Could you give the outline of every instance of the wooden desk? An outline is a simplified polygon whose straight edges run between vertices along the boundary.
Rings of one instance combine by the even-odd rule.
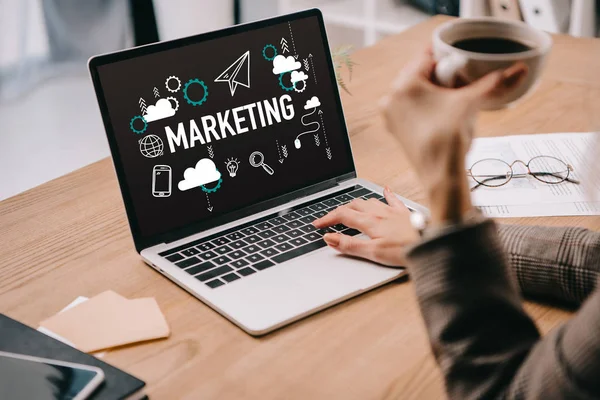
[[[105,360],[146,380],[152,399],[378,399],[385,398],[426,399],[443,397],[443,386],[428,344],[411,283],[393,283],[313,316],[260,339],[252,338],[145,265],[134,250],[111,161],[106,159],[0,203],[0,311],[34,327],[43,319],[55,313],[79,295],[92,296],[110,288],[129,298],[155,295],[172,329],[171,339],[110,351]],[[401,150],[384,131],[376,107],[377,102],[398,70],[428,44],[433,28],[445,19],[436,17],[400,35],[387,38],[374,47],[357,51],[354,57],[358,65],[350,88],[354,96],[342,95],[360,177],[382,184],[388,184],[399,193],[417,201],[423,201],[423,193],[403,158]],[[482,115],[477,127],[478,135],[597,130],[600,125],[600,113],[594,111],[600,101],[600,41],[556,36],[554,49],[542,82],[536,93],[515,108]],[[544,332],[569,318],[571,313],[528,302],[527,309]],[[600,218],[596,217],[519,219],[518,223],[559,225],[570,224],[600,229]]]

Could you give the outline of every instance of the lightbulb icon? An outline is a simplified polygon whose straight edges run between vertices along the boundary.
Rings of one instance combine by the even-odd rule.
[[[227,171],[229,172],[230,177],[235,177],[239,166],[239,161],[235,158],[230,158],[232,159],[227,159],[226,164]]]

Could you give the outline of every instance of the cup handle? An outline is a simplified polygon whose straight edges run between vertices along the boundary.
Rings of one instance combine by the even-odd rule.
[[[442,59],[437,62],[435,69],[435,76],[437,80],[442,86],[447,87],[452,87],[455,83],[456,78],[458,73],[461,69],[465,68],[468,62],[467,58],[457,53],[452,53],[442,58]]]

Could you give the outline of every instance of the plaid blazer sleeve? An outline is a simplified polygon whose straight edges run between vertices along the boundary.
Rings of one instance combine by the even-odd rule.
[[[534,323],[524,311],[512,273],[508,266],[506,254],[495,224],[489,221],[445,232],[418,245],[408,252],[408,263],[433,352],[444,376],[448,396],[452,399],[485,399],[492,398],[525,399],[600,399],[600,334],[600,292],[593,293],[571,321],[541,338]]]
[[[581,304],[593,291],[600,276],[600,233],[581,228],[569,227],[555,227],[499,225],[498,230],[501,241],[507,253],[509,266],[517,281],[520,291],[527,296],[539,296],[563,301],[575,304]]]

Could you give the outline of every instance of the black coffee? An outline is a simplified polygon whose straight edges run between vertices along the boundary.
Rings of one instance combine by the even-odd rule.
[[[532,49],[532,47],[517,41],[511,40],[511,39],[487,37],[482,37],[478,38],[472,38],[456,41],[453,46],[460,49],[473,52],[493,54],[498,54],[517,53],[527,51]]]

